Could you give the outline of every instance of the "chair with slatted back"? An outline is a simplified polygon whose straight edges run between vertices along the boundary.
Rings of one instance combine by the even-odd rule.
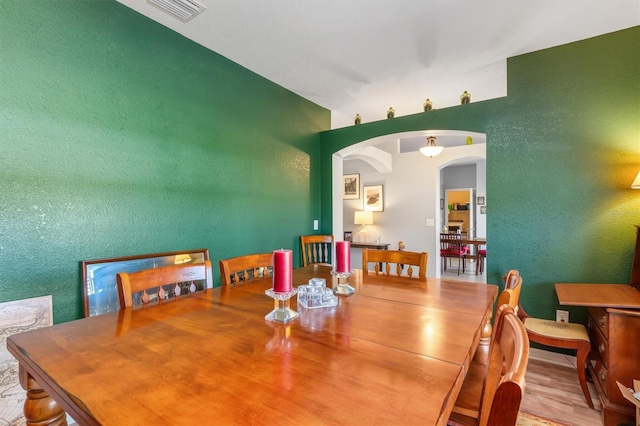
[[[333,235],[309,235],[307,236],[301,236],[300,238],[302,253],[303,266],[312,265],[321,265],[332,266],[332,254],[334,239]]]
[[[266,277],[272,275],[273,271],[273,253],[260,253],[247,255],[221,260],[219,262],[221,276],[222,286],[237,286],[245,283],[259,277]]]
[[[586,328],[583,324],[558,322],[556,321],[532,317],[527,314],[520,302],[517,312],[518,316],[522,321],[527,332],[530,341],[546,346],[557,348],[575,350],[578,379],[585,399],[589,408],[594,408],[590,393],[587,384],[586,371],[591,345],[588,333]],[[520,273],[516,270],[510,270],[504,277],[506,288],[510,288]]]
[[[416,252],[389,250],[371,250],[366,248],[362,250],[362,269],[364,279],[371,272],[368,267],[370,262],[375,264],[373,271],[377,275],[390,275],[415,277],[422,281],[426,281],[426,272],[428,255],[425,251],[420,253]]]
[[[463,384],[448,422],[452,426],[466,425],[483,426],[515,426],[525,389],[525,375],[528,363],[529,353],[529,342],[526,331],[511,306],[504,304],[499,307],[496,316],[489,354],[489,361],[486,366],[479,363],[473,363],[466,375]]]
[[[133,295],[142,292],[140,300],[144,306],[149,303],[151,299],[148,290],[157,289],[155,296],[158,302],[162,302],[172,294],[176,299],[181,295],[195,292],[197,288],[193,281],[200,280],[205,281],[205,288],[213,288],[211,262],[208,260],[202,263],[172,265],[129,273],[121,272],[117,274],[117,280],[120,308],[133,307]],[[187,288],[183,289],[180,283],[187,283]]]
[[[453,258],[458,259],[458,274],[459,276],[461,265],[463,273],[465,272],[466,264],[467,247],[462,242],[462,234],[442,233],[440,236],[440,255],[442,259],[443,271],[447,271],[447,259],[451,260]]]

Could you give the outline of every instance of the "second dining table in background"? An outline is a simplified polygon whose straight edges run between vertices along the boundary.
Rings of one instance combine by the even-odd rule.
[[[402,424],[445,425],[471,361],[480,345],[480,357],[487,348],[491,330],[489,321],[498,288],[492,285],[431,278],[424,282],[404,277],[363,276],[358,270],[347,278],[356,291],[353,296],[340,298],[337,307],[305,309],[292,300],[291,306],[301,314],[287,325],[264,320],[274,303],[264,292],[271,287],[271,278],[258,279],[236,288],[215,288],[143,309],[129,308],[8,337],[7,347],[20,363],[21,384],[29,390],[25,414],[53,419],[64,409],[81,425],[155,424],[164,425],[217,423],[224,424]],[[310,278],[325,278],[330,288],[338,284],[329,267],[311,266],[293,270],[294,286],[306,284]]]

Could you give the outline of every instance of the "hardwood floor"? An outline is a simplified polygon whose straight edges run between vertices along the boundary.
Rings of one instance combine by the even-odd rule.
[[[472,282],[486,283],[486,276],[484,273],[475,275],[476,265],[475,260],[467,260],[465,269],[464,273],[460,267],[460,272],[458,275],[458,259],[447,260],[447,270],[445,271],[442,270],[442,259],[437,267],[441,269],[441,278],[449,278]],[[449,267],[449,261],[451,262]]]
[[[521,410],[562,424],[573,426],[602,426],[600,407],[595,388],[591,382],[588,383],[592,399],[595,409],[590,409],[587,405],[578,382],[575,364],[575,357],[554,353],[532,348],[526,375],[526,388]]]

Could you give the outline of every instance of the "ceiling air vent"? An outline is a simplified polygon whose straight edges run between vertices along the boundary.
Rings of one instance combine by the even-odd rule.
[[[206,10],[206,7],[199,3],[193,0],[147,0],[148,3],[153,5],[184,22],[188,22],[196,16]]]

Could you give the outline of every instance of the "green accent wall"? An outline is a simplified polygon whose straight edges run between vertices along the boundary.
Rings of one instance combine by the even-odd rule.
[[[507,269],[519,269],[524,279],[522,303],[530,314],[554,319],[557,306],[554,282],[626,283],[629,279],[636,224],[640,223],[640,191],[629,189],[640,168],[640,26],[629,29],[508,59],[508,93],[506,97],[329,131],[322,133],[322,192],[323,232],[331,231],[331,155],[344,147],[380,135],[420,129],[446,129],[482,132],[487,134],[487,194],[488,282],[502,284],[501,277]],[[585,321],[585,308],[571,308],[571,321]]]
[[[280,248],[293,248],[299,265],[298,235],[312,233],[313,219],[320,219],[320,132],[330,128],[330,112],[302,98],[114,1],[36,1],[2,0],[0,14],[0,302],[52,294],[55,323],[82,318],[81,260],[208,247],[214,266],[214,280],[219,286],[218,259]]]

